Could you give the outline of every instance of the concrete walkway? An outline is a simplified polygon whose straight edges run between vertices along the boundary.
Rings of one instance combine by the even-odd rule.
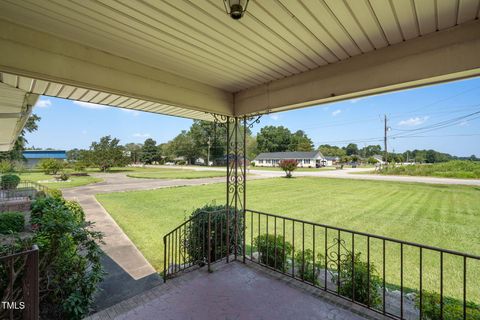
[[[100,286],[102,290],[96,299],[95,309],[100,310],[159,285],[162,281],[156,271],[114,220],[95,198],[95,194],[139,190],[148,190],[168,187],[206,184],[224,182],[225,178],[214,178],[179,180],[140,179],[127,177],[125,173],[112,173],[110,174],[95,174],[95,177],[104,178],[103,182],[85,186],[66,189],[62,190],[65,199],[78,201],[86,213],[86,219],[95,223],[95,229],[104,233],[104,242],[101,246],[105,254],[102,262],[107,273],[106,277]]]

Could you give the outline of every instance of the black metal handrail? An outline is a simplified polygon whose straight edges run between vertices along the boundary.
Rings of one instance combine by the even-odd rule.
[[[49,188],[45,186],[32,181],[26,180],[21,180],[16,186],[12,185],[12,187],[4,186],[0,190],[0,201],[20,200],[25,199],[34,199],[40,191],[45,193],[49,193]]]
[[[209,272],[211,263],[221,260],[225,258],[228,260],[231,252],[233,252],[231,234],[233,234],[233,221],[227,211],[222,209],[214,211],[203,211],[190,218],[168,233],[163,237],[164,245],[164,268],[163,275],[164,281],[178,273],[196,266],[200,266],[207,265]]]
[[[0,257],[0,273],[4,282],[0,283],[2,305],[0,308],[0,319],[39,319],[39,249],[35,244],[32,249]]]
[[[244,225],[247,230],[244,234],[243,244],[249,246],[250,250],[245,250],[245,258],[258,264],[356,303],[394,319],[425,319],[425,302],[427,294],[430,304],[432,297],[438,297],[438,319],[444,319],[446,301],[452,301],[452,297],[447,297],[445,293],[445,276],[457,277],[460,298],[454,301],[460,301],[463,319],[467,319],[467,308],[477,308],[480,298],[480,283],[478,276],[472,280],[468,277],[468,270],[480,271],[480,256],[440,248],[351,230],[253,210],[244,210]],[[411,300],[406,306],[407,293],[416,294],[415,303]],[[425,273],[439,275],[437,280],[425,279]],[[447,256],[459,261],[448,261],[450,274],[446,274]],[[460,266],[458,272],[450,272],[451,265]],[[381,264],[381,271],[377,271],[374,264]],[[394,289],[398,289],[399,294],[394,295]],[[359,283],[367,288],[359,288]],[[436,262],[432,262],[433,253]],[[416,289],[413,284],[416,277]],[[362,260],[362,254],[367,257]],[[473,284],[469,287],[470,280]],[[417,273],[412,277],[413,272]]]

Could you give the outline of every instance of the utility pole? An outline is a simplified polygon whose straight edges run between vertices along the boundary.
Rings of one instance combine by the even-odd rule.
[[[384,115],[384,154],[385,162],[388,163],[388,159],[387,142],[387,134],[388,128],[387,121],[387,117],[388,116]]]
[[[205,165],[209,166],[210,161],[209,160],[210,156],[210,152],[211,140],[209,135],[207,143],[208,147],[207,152],[207,164]]]

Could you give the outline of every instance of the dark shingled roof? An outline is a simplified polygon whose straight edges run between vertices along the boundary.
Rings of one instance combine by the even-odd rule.
[[[279,152],[265,153],[261,153],[253,160],[275,159],[310,159],[315,158],[318,156],[323,157],[323,155],[319,152],[321,151],[314,151],[312,152]]]

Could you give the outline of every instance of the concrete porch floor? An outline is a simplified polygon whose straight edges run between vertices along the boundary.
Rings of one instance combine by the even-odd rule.
[[[384,319],[380,315],[344,300],[330,295],[312,287],[251,263],[245,264],[238,262],[225,263],[221,262],[212,265],[213,273],[208,273],[206,267],[188,272],[163,284],[93,315],[88,320],[113,319],[144,320],[151,319],[310,319],[340,319],[344,320],[363,319]]]

